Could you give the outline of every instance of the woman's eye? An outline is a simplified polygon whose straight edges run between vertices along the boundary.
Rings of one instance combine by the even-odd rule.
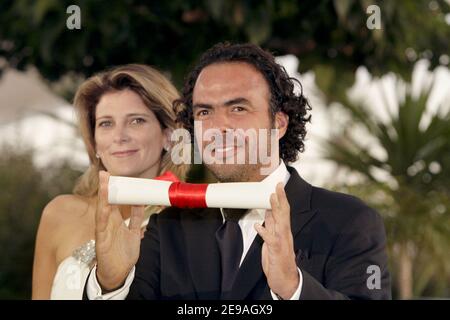
[[[134,119],[133,119],[131,123],[133,124],[137,124],[144,123],[145,121],[145,119],[141,118],[136,118]]]
[[[107,127],[111,126],[111,121],[102,121],[97,125],[100,127]]]

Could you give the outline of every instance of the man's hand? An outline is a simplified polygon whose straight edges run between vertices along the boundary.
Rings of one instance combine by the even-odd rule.
[[[272,194],[270,200],[272,209],[266,211],[265,222],[265,227],[255,223],[255,228],[264,241],[262,248],[262,266],[270,288],[274,293],[285,299],[290,299],[298,287],[300,281],[296,263],[293,243],[293,239],[290,222],[290,207],[282,183],[279,183],[276,188],[276,193]]]
[[[126,226],[119,210],[118,206],[108,205],[108,189],[109,173],[100,170],[99,175],[99,187],[96,217],[96,226],[95,230],[96,246],[97,270],[97,278],[100,285],[106,292],[120,287],[125,281],[128,274],[137,261],[139,256],[141,236],[141,226],[144,216],[144,206],[133,206],[131,210],[131,214],[129,226]]]

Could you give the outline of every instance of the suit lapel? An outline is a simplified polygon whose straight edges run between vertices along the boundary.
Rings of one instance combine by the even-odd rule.
[[[215,232],[223,222],[219,209],[208,209],[198,210],[191,210],[191,214],[183,214],[182,223],[184,236],[187,249],[187,259],[196,294],[198,299],[219,299],[220,295],[221,272],[220,261],[220,254],[215,239]]]
[[[294,238],[316,213],[311,207],[311,202],[312,186],[301,178],[294,167],[286,166],[291,176],[285,188],[286,194],[290,205],[291,211],[291,227],[292,233]]]
[[[285,187],[286,194],[291,208],[291,227],[294,238],[311,219],[314,215],[315,211],[311,210],[311,200],[312,186],[302,179],[294,168],[288,166],[287,168],[291,176]],[[257,235],[250,248],[240,268],[231,293],[231,299],[241,300],[246,298],[259,280],[264,275],[261,262],[261,253],[263,242],[261,237]]]

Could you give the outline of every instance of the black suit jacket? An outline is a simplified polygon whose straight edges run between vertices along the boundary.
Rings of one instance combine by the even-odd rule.
[[[291,209],[291,223],[297,264],[303,275],[303,284],[300,299],[387,299],[391,297],[390,281],[387,264],[385,232],[382,219],[376,212],[354,197],[313,187],[302,179],[294,168],[288,167],[291,176],[285,188]],[[222,217],[219,209],[187,209],[167,208],[159,214],[152,216],[141,244],[141,253],[136,268],[135,278],[131,286],[128,299],[219,299],[221,274],[219,250],[215,238],[215,233],[222,223]],[[257,234],[240,268],[231,295],[233,299],[272,299],[261,264],[261,254],[262,238]],[[369,289],[367,282],[371,275],[367,269],[371,264],[380,267],[381,288]]]

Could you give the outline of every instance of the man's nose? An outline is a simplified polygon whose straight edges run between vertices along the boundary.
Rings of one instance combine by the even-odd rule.
[[[221,111],[223,112],[216,112],[213,118],[213,123],[211,123],[211,127],[219,129],[222,133],[225,133],[233,129],[233,124],[230,118],[227,114],[228,113]]]

